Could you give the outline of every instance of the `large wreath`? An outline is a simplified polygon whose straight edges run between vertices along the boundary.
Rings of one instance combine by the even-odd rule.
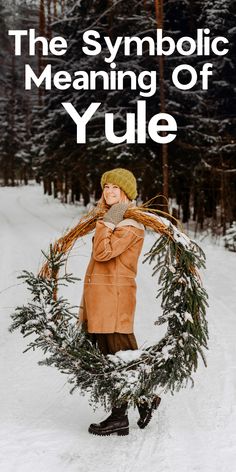
[[[207,294],[201,283],[198,269],[205,267],[205,256],[201,248],[167,219],[160,216],[156,210],[144,206],[128,208],[125,214],[125,218],[132,218],[144,224],[147,229],[154,230],[159,236],[143,260],[153,264],[153,276],[159,272],[159,289],[156,297],[161,297],[162,314],[155,323],[159,325],[166,323],[167,327],[166,333],[160,341],[146,348],[133,351],[121,351],[113,355],[104,356],[94,345],[90,336],[83,327],[78,325],[77,315],[78,307],[72,307],[64,297],[57,295],[58,287],[78,280],[70,274],[61,271],[76,240],[94,230],[97,219],[104,215],[104,210],[98,208],[80,220],[78,224],[52,246],[46,256],[46,260],[38,276],[25,270],[20,276],[27,285],[32,299],[28,304],[17,308],[12,315],[13,322],[10,327],[10,331],[20,328],[24,337],[34,334],[34,339],[28,344],[26,350],[40,348],[47,357],[38,364],[58,367],[60,371],[69,375],[68,380],[72,386],[71,393],[78,387],[82,393],[89,392],[91,403],[95,406],[101,402],[106,410],[115,403],[119,405],[125,401],[134,405],[144,400],[151,402],[155,394],[161,391],[175,391],[187,385],[190,379],[193,385],[192,373],[197,369],[199,354],[206,366],[203,349],[207,347],[208,331],[205,316],[207,301]]]

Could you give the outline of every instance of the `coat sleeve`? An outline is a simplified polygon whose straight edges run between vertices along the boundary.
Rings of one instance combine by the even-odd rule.
[[[144,238],[144,230],[129,226],[112,227],[107,225],[102,221],[98,221],[96,224],[96,229],[94,238],[93,249],[93,258],[97,261],[107,261],[118,256],[135,244],[139,240]]]

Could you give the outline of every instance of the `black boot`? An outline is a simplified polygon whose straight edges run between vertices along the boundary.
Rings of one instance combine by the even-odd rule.
[[[117,433],[117,435],[122,436],[129,434],[129,424],[127,412],[127,403],[125,403],[120,407],[116,407],[112,408],[111,414],[108,418],[101,422],[97,424],[91,424],[88,431],[93,434],[102,436],[106,436]]]
[[[157,396],[152,400],[151,406],[149,406],[147,402],[143,402],[137,405],[139,411],[140,417],[137,423],[140,428],[143,429],[147,426],[150,421],[152,416],[153,410],[157,409],[161,401],[161,398]]]

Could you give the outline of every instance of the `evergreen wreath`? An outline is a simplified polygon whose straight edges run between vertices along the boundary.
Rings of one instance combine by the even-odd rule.
[[[95,406],[100,403],[108,410],[114,404],[119,405],[125,401],[134,405],[145,400],[151,403],[155,394],[161,390],[173,392],[187,385],[189,380],[193,383],[192,374],[197,368],[199,355],[206,362],[203,350],[207,347],[208,331],[206,318],[207,294],[202,285],[198,271],[205,266],[205,255],[201,248],[168,220],[158,215],[159,211],[145,206],[139,207],[129,207],[125,214],[125,218],[133,218],[158,233],[159,237],[145,256],[144,262],[153,263],[153,275],[159,273],[159,281],[160,287],[156,295],[161,298],[161,305],[163,312],[155,324],[167,323],[167,332],[161,340],[148,348],[131,351],[121,351],[113,355],[104,356],[94,345],[91,338],[82,325],[78,325],[76,307],[72,307],[65,298],[57,295],[58,287],[72,283],[78,279],[67,273],[60,274],[60,269],[65,265],[69,252],[78,238],[92,231],[95,227],[97,219],[104,217],[105,209],[98,207],[80,220],[78,224],[52,246],[47,256],[45,253],[46,261],[38,275],[25,271],[18,277],[24,280],[33,300],[26,305],[18,307],[12,315],[13,321],[9,329],[11,332],[19,328],[24,337],[34,334],[34,338],[27,346],[26,350],[40,348],[47,357],[38,364],[43,365],[54,366],[64,373],[68,374],[68,382],[72,385],[71,393],[78,387],[83,395],[87,391],[90,395],[90,403]]]

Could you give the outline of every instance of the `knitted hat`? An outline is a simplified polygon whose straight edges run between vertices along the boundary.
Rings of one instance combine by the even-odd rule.
[[[110,183],[118,186],[126,193],[127,197],[131,200],[135,199],[137,196],[137,184],[136,179],[133,173],[130,171],[123,168],[117,168],[110,171],[105,172],[102,176],[101,179],[101,185],[102,189],[104,188],[105,184]]]

